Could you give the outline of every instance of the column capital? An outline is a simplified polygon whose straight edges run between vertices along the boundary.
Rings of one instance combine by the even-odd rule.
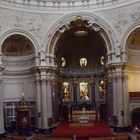
[[[36,74],[37,73],[46,72],[48,75],[48,73],[53,74],[58,74],[58,72],[57,68],[53,67],[41,66],[37,67],[35,69]]]
[[[121,62],[119,63],[112,63],[107,65],[106,68],[109,72],[110,71],[117,69],[124,69],[125,65],[126,64]]]

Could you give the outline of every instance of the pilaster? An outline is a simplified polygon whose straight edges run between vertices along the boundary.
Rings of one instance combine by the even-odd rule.
[[[41,129],[42,125],[41,121],[42,123],[42,118],[41,114],[42,110],[41,103],[41,95],[42,97],[41,88],[40,77],[39,73],[36,73],[36,76],[37,80],[36,78],[37,92],[36,98],[37,110],[37,117],[36,121],[37,119],[36,125],[37,123],[37,128],[40,129]]]
[[[51,81],[51,77],[49,76],[47,76],[47,86],[46,84],[47,92],[47,99],[48,113],[48,118],[52,118],[52,92]]]
[[[42,69],[40,74],[41,76],[41,84],[42,98],[41,97],[42,105],[42,129],[48,129],[48,111],[47,96],[47,91],[46,82],[47,84],[46,77],[46,72],[43,70]]]
[[[1,121],[0,126],[0,135],[4,134],[5,133],[4,126],[4,122],[3,109],[3,98],[1,93],[0,98],[0,123]],[[2,80],[0,80],[0,86],[3,86],[2,85]],[[0,87],[0,88],[1,88],[2,87]]]
[[[118,128],[122,131],[125,131],[125,128],[129,127],[130,125],[129,107],[128,88],[128,83],[127,85],[128,79],[128,78],[124,63],[120,63],[122,62],[119,63],[115,63],[110,65],[109,68],[111,72],[112,70],[112,74],[113,90],[113,116],[115,116],[117,121],[117,123],[115,125],[116,128]],[[119,128],[123,128],[121,129]]]
[[[0,91],[1,89],[0,98],[0,123],[1,121],[0,126],[0,136],[4,134],[5,133],[4,124],[4,116],[3,111],[4,113],[3,108],[3,89],[2,91],[3,87],[3,83],[2,76],[2,72],[4,68],[2,65],[0,68]]]
[[[127,127],[131,125],[130,117],[129,108],[129,100],[128,85],[128,75],[126,70],[123,70],[123,97],[124,111],[124,127]]]
[[[55,78],[56,77],[55,74],[56,70],[55,69],[42,66],[36,68],[37,86],[37,115],[38,113],[37,127],[41,129],[48,129],[52,126],[50,126],[50,121],[54,120],[53,119],[53,94],[55,97],[55,90],[53,86],[52,87],[52,82]]]
[[[124,63],[114,63],[109,66],[110,72],[112,71],[112,76],[111,74],[112,79],[113,89],[113,116],[115,116],[117,121],[116,125],[115,126],[115,127],[120,129],[121,131],[121,127],[123,132],[125,128],[126,127],[130,126],[129,117],[129,105],[128,100],[129,102],[128,95],[128,87],[127,83],[128,79],[127,80],[127,75],[124,65],[125,67]],[[109,70],[108,71],[109,73]]]

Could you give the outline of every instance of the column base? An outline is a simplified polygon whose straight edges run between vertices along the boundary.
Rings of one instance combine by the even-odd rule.
[[[114,132],[131,132],[132,128],[131,130],[131,126],[123,127],[118,127],[114,126],[113,128]]]

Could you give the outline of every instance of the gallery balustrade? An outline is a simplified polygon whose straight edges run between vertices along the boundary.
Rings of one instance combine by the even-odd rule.
[[[61,10],[60,9],[64,10],[68,8],[74,9],[75,7],[77,10],[82,8],[85,7],[90,8],[88,7],[97,8],[95,9],[99,8],[113,6],[117,6],[115,5],[127,3],[131,1],[132,2],[132,0],[0,0],[0,6],[3,7],[1,6],[6,6],[6,7],[8,6],[17,8],[30,9],[37,10],[35,9],[46,10],[53,9],[57,9]],[[133,0],[133,1],[137,1],[138,0]]]

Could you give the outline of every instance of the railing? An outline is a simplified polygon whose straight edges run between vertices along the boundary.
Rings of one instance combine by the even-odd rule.
[[[94,8],[98,8],[108,6],[114,6],[114,5],[123,3],[132,1],[134,0],[0,0],[0,6],[5,5],[3,6],[8,6],[20,8],[31,9],[36,9],[40,8],[40,10],[55,9],[61,9],[72,8],[72,9],[76,7],[77,8],[89,7],[89,6]]]

